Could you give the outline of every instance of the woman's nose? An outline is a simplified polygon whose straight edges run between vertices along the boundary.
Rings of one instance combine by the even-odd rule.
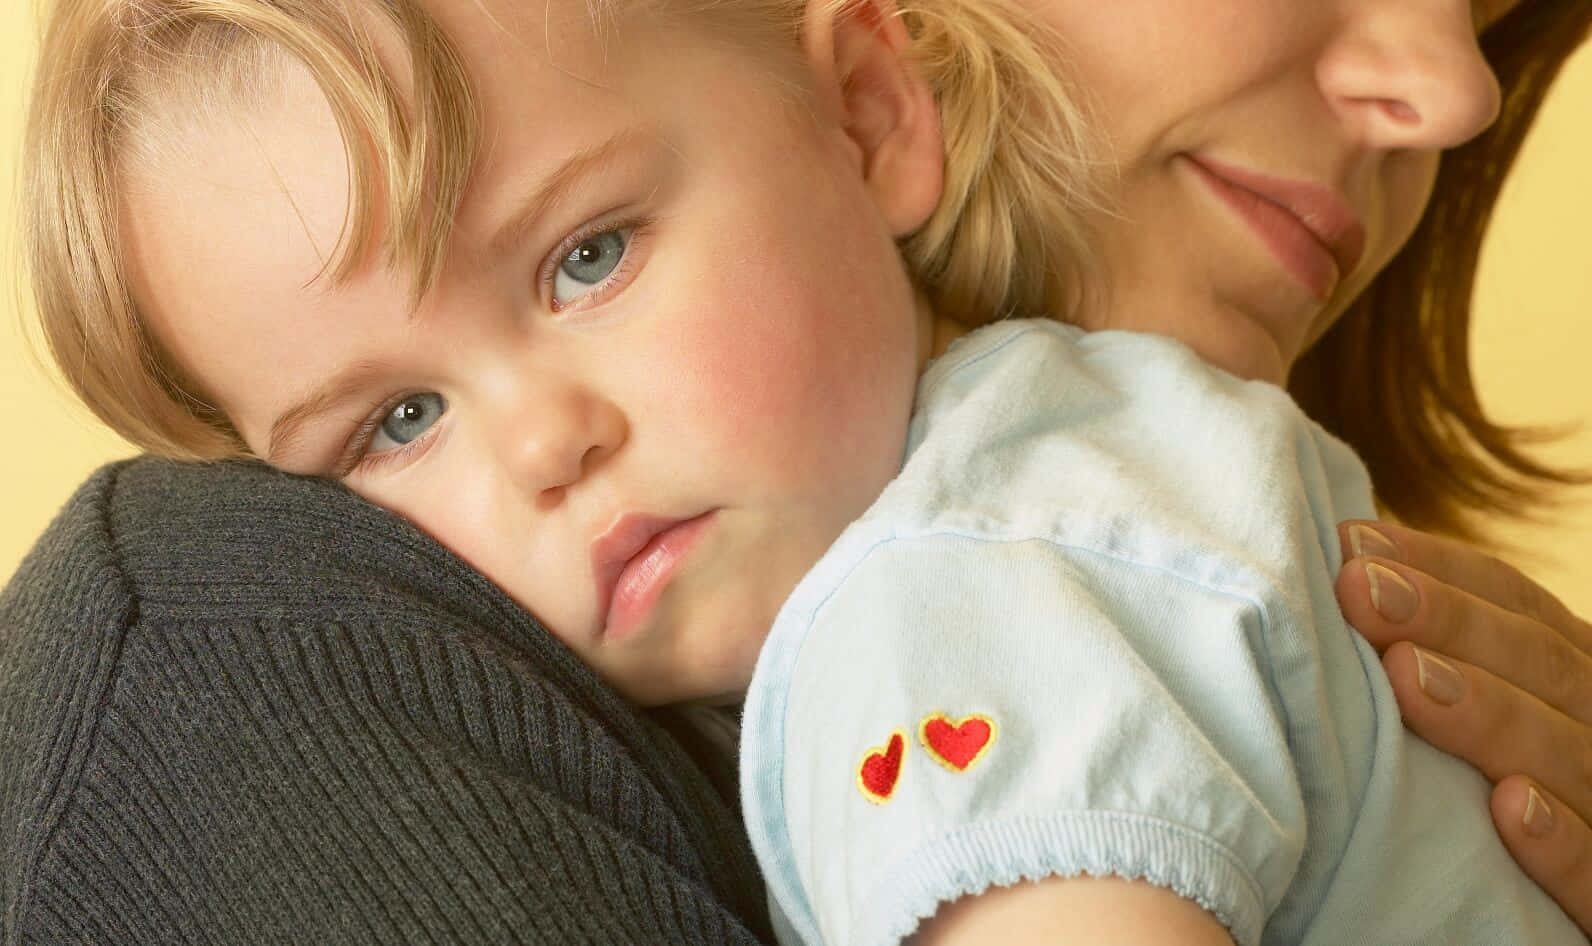
[[[1484,131],[1497,117],[1501,99],[1497,78],[1479,49],[1469,0],[1349,0],[1342,26],[1318,62],[1317,79],[1323,92],[1350,132],[1370,148],[1438,150],[1458,146]]]
[[[616,404],[581,382],[545,377],[532,385],[517,386],[510,403],[501,403],[491,412],[498,419],[485,434],[496,442],[498,452],[509,473],[530,494],[540,502],[559,499],[565,490],[589,475],[624,444],[629,432],[625,416]]]

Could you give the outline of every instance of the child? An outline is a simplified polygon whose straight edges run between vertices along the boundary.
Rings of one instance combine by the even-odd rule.
[[[168,453],[217,457],[246,451],[291,471],[329,476],[419,524],[504,588],[619,689],[642,703],[747,697],[743,781],[749,826],[789,939],[840,944],[898,941],[941,903],[1024,878],[1083,873],[1140,877],[1204,908],[1183,928],[1256,941],[1583,941],[1568,920],[1513,866],[1486,820],[1481,776],[1405,735],[1373,652],[1344,625],[1331,595],[1338,518],[1373,514],[1365,471],[1271,384],[1223,374],[1176,339],[1013,319],[968,336],[923,372],[963,318],[1064,310],[1087,148],[1046,57],[1013,13],[991,2],[926,4],[909,31],[885,3],[615,6],[463,4],[218,3],[216,16],[149,1],[79,0],[58,6],[32,129],[33,268],[56,357],[100,414],[138,442]],[[1034,142],[993,134],[996,120],[1033,132]]]

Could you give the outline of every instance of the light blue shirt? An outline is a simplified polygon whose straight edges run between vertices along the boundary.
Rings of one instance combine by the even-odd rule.
[[[1339,519],[1375,517],[1367,472],[1352,451],[1307,419],[1281,388],[1221,373],[1169,338],[1121,332],[1084,333],[1052,321],[1006,321],[967,336],[923,375],[903,471],[804,579],[781,611],[757,665],[743,716],[742,787],[746,819],[784,942],[849,946],[897,943],[944,900],[1029,878],[1086,873],[1147,878],[1205,906],[1241,944],[1587,943],[1583,934],[1512,862],[1491,825],[1483,776],[1406,733],[1376,654],[1343,620],[1334,597]]]

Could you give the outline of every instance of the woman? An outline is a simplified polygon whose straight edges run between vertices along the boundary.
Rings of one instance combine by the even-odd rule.
[[[6,728],[12,735],[56,734],[33,756],[51,764],[13,785],[52,803],[29,809],[23,848],[40,867],[22,870],[30,920],[84,933],[92,929],[173,929],[201,919],[237,938],[251,925],[263,937],[301,928],[284,908],[296,893],[369,938],[414,928],[477,938],[540,928],[553,938],[640,938],[654,922],[675,921],[663,938],[731,939],[735,921],[713,903],[750,917],[731,844],[712,844],[700,828],[668,834],[669,820],[692,822],[690,775],[664,774],[678,758],[653,748],[601,699],[576,691],[591,684],[536,644],[534,629],[497,595],[411,534],[324,496],[251,481],[254,471],[170,472],[146,466],[96,481],[21,577],[7,604],[7,622],[34,629],[51,617],[82,622],[82,602],[104,602],[96,626],[108,626],[103,653],[116,653],[114,675],[82,680],[83,715],[47,714],[51,666],[77,667],[50,635],[22,634],[16,694],[43,694],[31,707],[56,725]],[[592,827],[559,851],[556,865],[527,859],[528,824]],[[302,505],[353,524],[297,542]],[[563,745],[604,759],[534,759],[548,732],[575,732]],[[595,899],[602,860],[622,858],[637,881],[632,890],[620,882]],[[634,765],[617,773],[631,804],[613,805],[609,758],[629,755]],[[133,792],[151,804],[135,818],[124,803],[96,811],[84,798],[116,800]],[[186,730],[175,750],[131,708]],[[602,725],[530,726],[526,717],[571,714]],[[65,863],[82,882],[68,895],[45,879]],[[368,547],[415,563],[340,560]],[[275,535],[280,543],[257,561],[240,562],[238,554]],[[98,542],[97,568],[67,571],[62,557],[82,559]],[[230,591],[216,598],[199,591],[213,569]],[[198,826],[171,826],[172,810],[203,812]],[[287,530],[256,529],[250,518],[293,518]],[[184,516],[180,540],[161,533],[163,517]],[[523,806],[535,785],[562,805]],[[222,903],[196,911],[196,889],[212,892]],[[236,832],[241,853],[216,842]],[[102,906],[113,899],[123,907],[110,918]],[[258,771],[265,785],[237,780]],[[399,618],[407,603],[421,621]],[[91,731],[79,742],[58,734]]]
[[[1573,4],[1510,2],[1477,3],[1471,12],[1486,63],[1470,50],[1462,4],[1374,3],[1293,17],[1344,15],[1351,19],[1330,33],[1300,27],[1299,35],[1323,40],[1293,63],[1253,62],[1254,35],[1240,54],[1222,30],[1257,30],[1268,14],[1213,4],[1117,6],[1108,18],[1076,0],[1033,0],[1036,11],[1068,40],[1074,79],[1112,130],[1119,170],[1113,199],[1128,211],[1105,225],[1104,271],[1112,275],[1113,304],[1156,307],[1182,318],[1215,295],[1251,290],[1222,258],[1231,248],[1216,231],[1205,245],[1175,242],[1196,213],[1143,175],[1133,159],[1161,142],[1145,137],[1194,116],[1195,141],[1244,142],[1238,123],[1323,146],[1276,103],[1296,103],[1277,91],[1289,69],[1304,71],[1340,133],[1325,147],[1340,163],[1323,167],[1357,195],[1390,200],[1383,213],[1396,220],[1398,183],[1437,173],[1430,202],[1411,237],[1367,246],[1367,263],[1322,306],[1322,319],[1346,312],[1294,368],[1289,389],[1313,417],[1352,444],[1369,465],[1386,509],[1407,525],[1465,536],[1464,508],[1521,510],[1553,483],[1574,481],[1534,462],[1517,448],[1517,433],[1490,423],[1480,408],[1468,366],[1468,318],[1477,258],[1493,202],[1558,67],[1587,37],[1592,10]],[[1408,726],[1441,748],[1466,758],[1498,782],[1492,804],[1496,826],[1514,854],[1585,928],[1592,928],[1587,737],[1592,710],[1586,698],[1592,628],[1520,573],[1452,540],[1386,523],[1376,525],[1394,545],[1358,541],[1365,531],[1343,524],[1344,547],[1356,555],[1339,577],[1339,600],[1350,620],[1381,650]],[[1436,159],[1485,123],[1489,66],[1501,88],[1500,117],[1484,133]],[[1418,645],[1445,654],[1449,660],[1416,659]],[[1537,734],[1524,740],[1512,735],[1524,725]]]

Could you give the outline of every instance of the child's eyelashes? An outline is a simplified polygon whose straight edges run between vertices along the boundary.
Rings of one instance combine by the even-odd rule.
[[[552,298],[555,308],[563,308],[600,285],[620,265],[632,232],[627,229],[603,232],[585,239],[565,255],[554,272]]]
[[[585,307],[597,304],[624,285],[639,264],[636,246],[651,220],[632,219],[592,225],[567,237],[544,266],[540,277],[549,309],[556,313],[575,306]],[[438,392],[410,392],[386,403],[358,426],[350,437],[332,473],[338,479],[400,462],[428,446],[431,432],[448,408],[447,400]]]
[[[411,443],[425,433],[441,416],[446,409],[446,401],[441,395],[434,392],[424,392],[407,396],[390,409],[372,434],[367,450],[384,451]]]
[[[555,312],[577,305],[595,305],[609,293],[620,288],[635,269],[634,245],[648,221],[633,220],[627,222],[604,224],[572,235],[563,242],[545,267],[541,281],[546,285],[550,308]]]
[[[427,435],[447,410],[447,400],[437,392],[419,392],[408,394],[386,405],[361,424],[350,441],[343,460],[339,465],[339,478],[355,471],[367,472],[376,467],[402,459],[424,443]]]

